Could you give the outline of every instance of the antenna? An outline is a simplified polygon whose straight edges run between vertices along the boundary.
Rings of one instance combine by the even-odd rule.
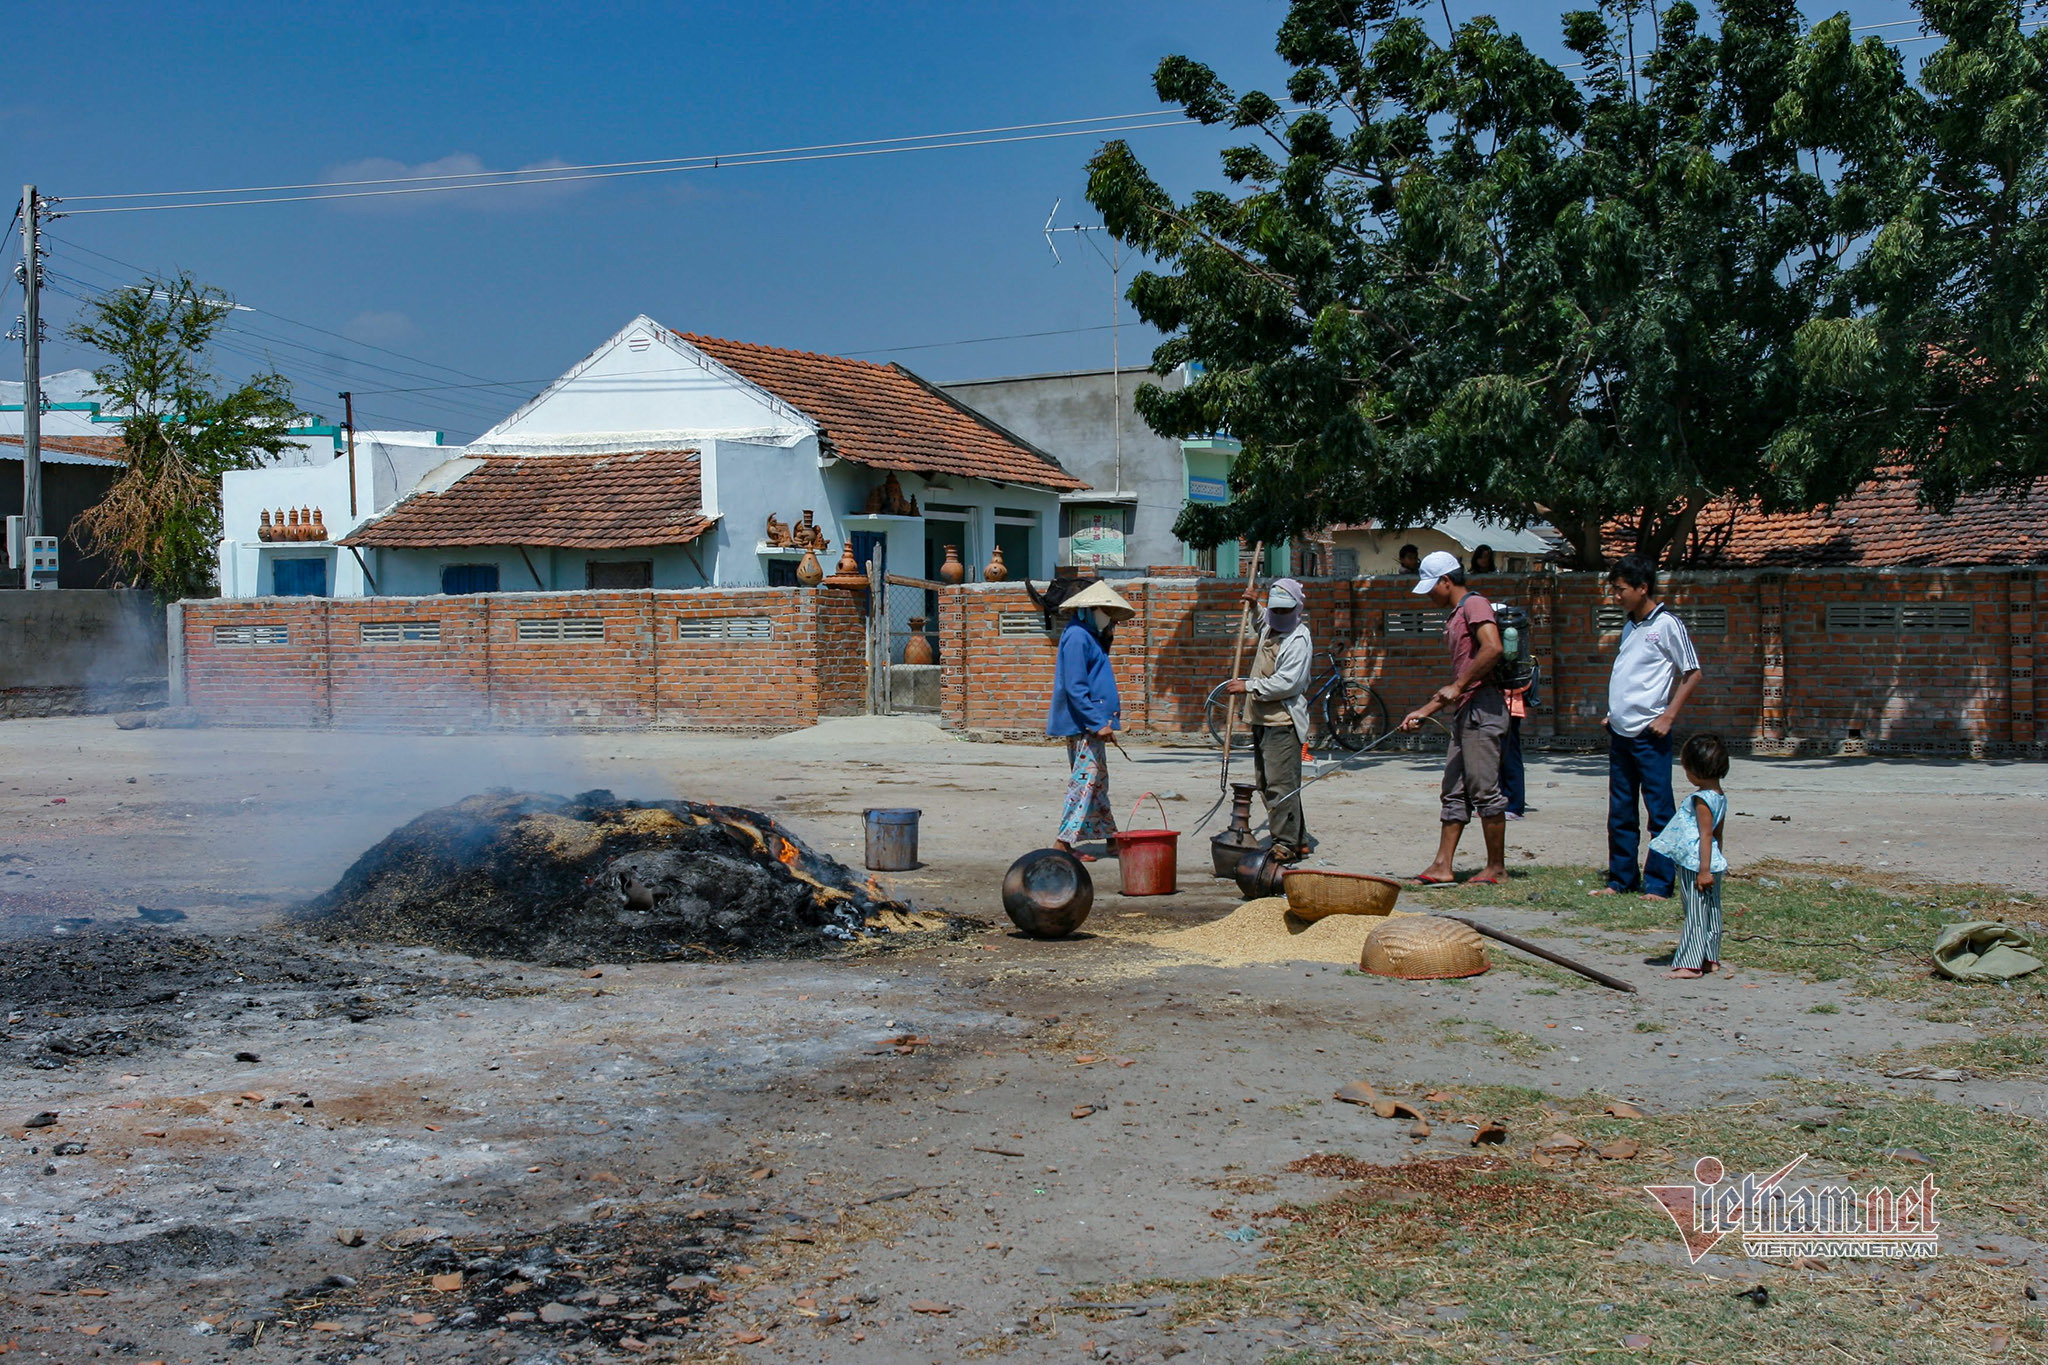
[[[1063,263],[1055,241],[1055,234],[1072,233],[1088,241],[1087,234],[1100,233],[1109,234],[1112,248],[1106,254],[1092,241],[1088,242],[1111,268],[1112,339],[1112,427],[1115,455],[1114,491],[1120,495],[1122,488],[1120,330],[1121,308],[1120,285],[1121,261],[1120,244],[1105,224],[1054,226],[1063,199],[1057,197],[1042,230],[1056,267]]]

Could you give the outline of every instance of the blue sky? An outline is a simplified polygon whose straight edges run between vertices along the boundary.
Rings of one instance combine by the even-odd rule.
[[[933,4],[407,5],[370,0],[350,6],[42,5],[13,23],[34,56],[13,66],[0,102],[0,160],[9,194],[29,180],[58,197],[734,152],[1154,110],[1150,71],[1170,51],[1206,60],[1237,85],[1279,85],[1271,40],[1283,3]],[[1108,267],[1069,237],[1056,269],[1038,230],[1056,198],[1064,222],[1093,221],[1082,192],[1093,136],[913,154],[413,198],[70,217],[52,225],[54,288],[79,294],[134,278],[130,266],[188,271],[249,305],[218,364],[232,374],[265,358],[293,378],[305,407],[336,417],[338,389],[355,389],[361,425],[445,427],[453,440],[474,434],[641,311],[683,330],[897,361],[937,380],[1105,365],[1110,357]],[[1145,161],[1176,190],[1218,183],[1214,153],[1225,139],[1201,129],[1131,134]],[[1554,53],[1557,8],[1516,2],[1492,12]],[[1123,356],[1143,361],[1153,338],[1124,308]],[[47,371],[93,360],[61,337],[45,350]],[[1853,7],[1859,23],[1908,17],[1904,5],[1880,0]],[[76,308],[61,292],[49,299],[53,333]]]

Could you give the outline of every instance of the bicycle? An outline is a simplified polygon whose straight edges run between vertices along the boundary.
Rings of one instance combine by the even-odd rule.
[[[1392,724],[1384,701],[1367,683],[1347,677],[1341,660],[1348,647],[1339,643],[1319,656],[1328,663],[1328,670],[1312,682],[1304,698],[1310,710],[1312,727],[1319,718],[1322,727],[1308,738],[1312,748],[1334,746],[1351,753],[1360,752],[1390,730]],[[1212,741],[1222,746],[1229,706],[1237,698],[1223,690],[1227,684],[1218,684],[1208,695],[1205,705],[1206,726]],[[1241,724],[1234,731],[1232,747],[1249,746],[1249,728]]]

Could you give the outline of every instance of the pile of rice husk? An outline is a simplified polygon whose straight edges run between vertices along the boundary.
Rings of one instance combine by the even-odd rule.
[[[560,965],[758,955],[804,955],[842,947],[869,933],[947,927],[950,918],[916,912],[836,860],[814,852],[770,817],[750,810],[684,801],[632,802],[600,789],[573,797],[495,790],[422,814],[364,853],[330,891],[301,908],[305,926],[324,937],[424,945],[470,954]]]
[[[1392,916],[1333,915],[1307,922],[1289,914],[1286,897],[1267,897],[1245,901],[1223,918],[1192,928],[1144,935],[1144,941],[1158,949],[1233,965],[1258,963],[1309,962],[1358,965],[1367,938],[1376,928],[1405,913],[1397,910]]]

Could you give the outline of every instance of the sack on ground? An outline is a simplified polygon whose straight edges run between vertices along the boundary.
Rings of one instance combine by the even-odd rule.
[[[1932,948],[1936,969],[1944,975],[1962,981],[2007,980],[2038,970],[2044,963],[2032,950],[2034,945],[2028,938],[2008,926],[1994,922],[1969,922],[1943,927]]]

